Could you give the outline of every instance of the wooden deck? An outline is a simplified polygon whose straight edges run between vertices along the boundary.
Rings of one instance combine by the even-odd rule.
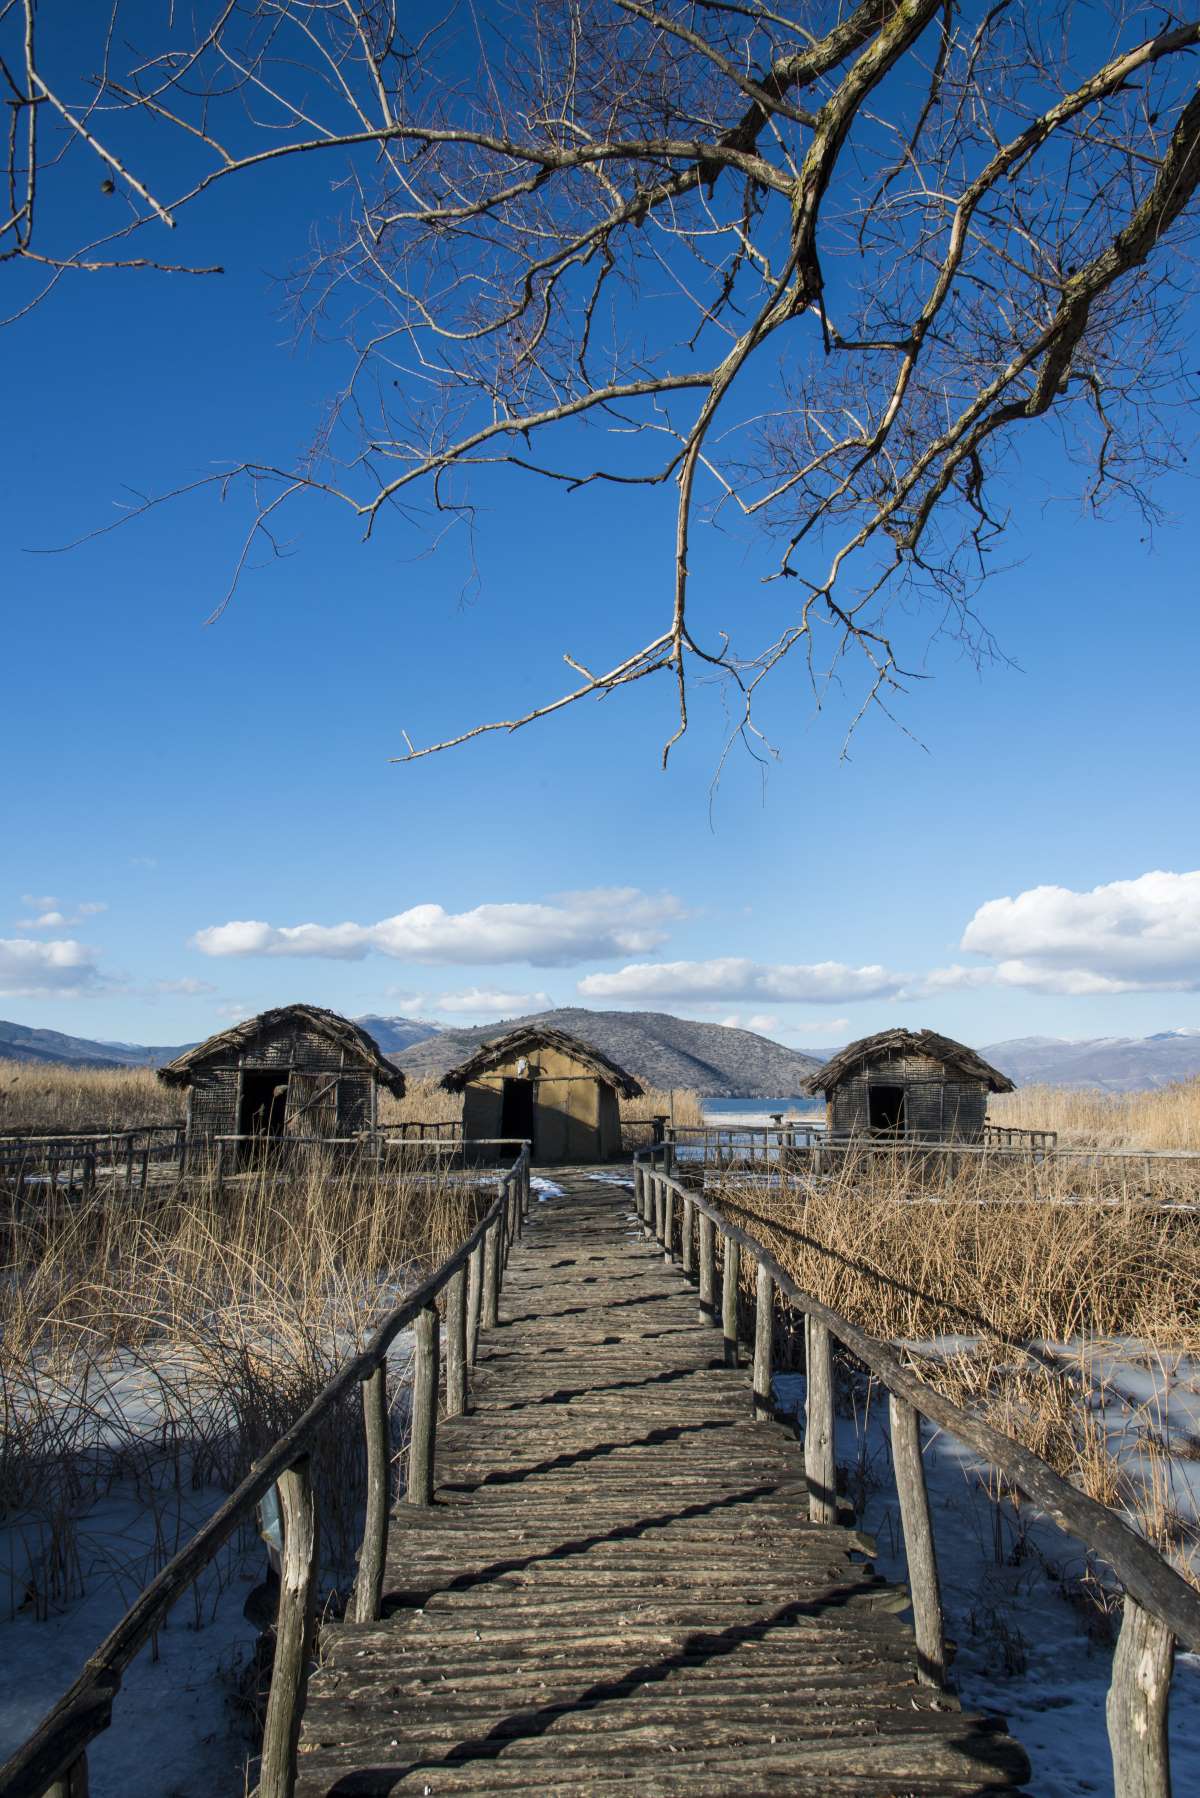
[[[852,1530],[808,1522],[801,1452],[788,1426],[752,1422],[749,1375],[723,1366],[721,1332],[699,1318],[695,1289],[638,1230],[627,1190],[580,1175],[566,1177],[566,1197],[536,1205],[508,1266],[498,1325],[480,1340],[472,1414],[439,1426],[436,1505],[395,1509],[381,1623],[328,1627],[303,1718],[298,1794],[471,1793],[675,1794],[950,1795],[1013,1789],[1029,1776],[1025,1755],[997,1723],[961,1712],[953,1700],[918,1683],[903,1594],[872,1573],[869,1541]]]

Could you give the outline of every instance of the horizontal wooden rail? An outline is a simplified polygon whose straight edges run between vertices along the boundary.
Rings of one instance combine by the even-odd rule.
[[[387,1313],[361,1351],[345,1361],[296,1423],[272,1445],[214,1514],[147,1585],[88,1661],[77,1680],[0,1770],[1,1798],[41,1798],[47,1793],[86,1791],[86,1745],[108,1726],[124,1670],[223,1545],[276,1486],[283,1520],[280,1610],[262,1753],[259,1798],[289,1798],[296,1778],[296,1745],[312,1644],[319,1524],[309,1465],[315,1437],[324,1419],[356,1384],[362,1387],[367,1450],[367,1506],[354,1613],[361,1622],[377,1617],[387,1536],[390,1457],[387,1434],[386,1355],[401,1330],[414,1325],[412,1448],[408,1481],[410,1502],[427,1503],[432,1499],[437,1405],[438,1337],[435,1302],[454,1282],[469,1281],[481,1248],[495,1260],[497,1293],[508,1244],[521,1232],[529,1201],[529,1145],[525,1143],[501,1179],[501,1192],[471,1234],[433,1274]],[[470,1302],[465,1293],[447,1299],[447,1312],[457,1318],[460,1296],[465,1318]]]
[[[635,1153],[635,1202],[644,1226],[664,1209],[666,1193],[675,1190],[685,1231],[696,1221],[700,1237],[701,1317],[712,1316],[711,1260],[713,1232],[718,1232],[758,1268],[753,1392],[756,1416],[769,1408],[772,1306],[775,1290],[806,1319],[807,1410],[805,1460],[813,1519],[830,1521],[834,1499],[830,1337],[839,1340],[889,1392],[893,1450],[913,1605],[919,1677],[940,1684],[945,1658],[931,1521],[919,1444],[919,1417],[924,1417],[964,1443],[1052,1520],[1110,1567],[1125,1592],[1124,1620],[1114,1662],[1107,1714],[1118,1798],[1167,1798],[1170,1789],[1166,1729],[1166,1704],[1176,1637],[1193,1651],[1200,1649],[1200,1594],[1120,1516],[1077,1490],[1039,1456],[954,1403],[925,1382],[890,1348],[799,1287],[768,1249],[702,1195],[685,1189],[665,1171],[670,1144]],[[682,1245],[684,1265],[690,1260],[690,1245]]]

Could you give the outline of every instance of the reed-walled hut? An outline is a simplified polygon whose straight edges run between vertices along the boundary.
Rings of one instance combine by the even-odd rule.
[[[929,1030],[891,1029],[849,1044],[804,1083],[808,1094],[825,1094],[829,1139],[905,1137],[922,1141],[978,1142],[982,1140],[989,1094],[1014,1091],[1013,1082],[966,1046]]]
[[[519,1028],[483,1045],[472,1057],[446,1074],[441,1083],[447,1091],[463,1093],[463,1135],[468,1139],[522,1139],[531,1141],[533,1158],[542,1163],[604,1160],[621,1153],[620,1097],[639,1097],[644,1089],[637,1080],[593,1047],[563,1031],[534,1025]]]
[[[379,1086],[402,1098],[405,1090],[404,1074],[383,1056],[373,1038],[354,1022],[333,1012],[311,1005],[292,1005],[263,1012],[209,1038],[157,1071],[165,1085],[186,1088],[188,1139],[225,1136],[327,1140],[346,1137],[376,1126]]]

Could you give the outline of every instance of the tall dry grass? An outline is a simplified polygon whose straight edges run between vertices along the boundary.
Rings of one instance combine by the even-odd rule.
[[[766,1243],[798,1284],[878,1338],[923,1339],[944,1334],[989,1335],[1014,1345],[1036,1340],[1064,1341],[1083,1334],[1123,1334],[1174,1349],[1200,1349],[1200,1236],[1194,1211],[1149,1207],[1137,1197],[1099,1204],[1046,1193],[1045,1179],[1057,1178],[1074,1188],[1080,1176],[1043,1168],[1040,1197],[1029,1197],[1028,1170],[1019,1162],[983,1157],[939,1164],[937,1180],[925,1181],[926,1157],[899,1154],[854,1157],[829,1179],[778,1183],[726,1181],[718,1198],[733,1218]]]
[[[209,1485],[228,1490],[313,1400],[341,1362],[411,1282],[457,1247],[494,1194],[451,1174],[396,1173],[370,1178],[332,1170],[316,1157],[286,1180],[260,1172],[215,1185],[205,1178],[124,1196],[28,1195],[0,1217],[0,1525],[9,1543],[23,1544],[28,1564],[11,1600],[44,1613],[74,1596],[82,1583],[76,1547],[80,1518],[116,1482],[132,1482],[148,1506],[170,1511],[170,1493]],[[327,1581],[343,1581],[352,1562],[362,1490],[362,1414],[352,1400],[330,1416],[315,1451]],[[161,1560],[177,1545],[164,1531]]]
[[[1145,1369],[1200,1350],[1200,1240],[1195,1211],[1172,1211],[1140,1203],[1067,1202],[1023,1197],[1023,1174],[989,1157],[941,1181],[936,1197],[922,1196],[919,1157],[861,1157],[827,1183],[726,1181],[717,1194],[728,1215],[769,1248],[798,1285],[877,1338],[901,1343],[924,1380],[1028,1447],[1094,1500],[1119,1510],[1195,1584],[1200,1587],[1200,1527],[1187,1484],[1176,1477],[1177,1455],[1192,1456],[1195,1444],[1172,1437],[1166,1423],[1165,1372],[1153,1400],[1128,1400],[1102,1372],[1097,1342],[1130,1337],[1123,1350]],[[1090,1618],[1108,1629],[1113,1596],[1089,1579],[1074,1595]],[[1123,1429],[1104,1422],[1106,1412],[1124,1414]]]
[[[1013,1093],[992,1096],[987,1113],[993,1122],[1012,1127],[1057,1130],[1063,1145],[1119,1149],[1159,1149],[1200,1150],[1200,1077],[1146,1092],[1108,1093],[1097,1090],[1075,1090],[1032,1084]]]
[[[0,1059],[0,1133],[85,1132],[119,1131],[148,1125],[182,1123],[184,1112],[182,1094],[163,1085],[150,1068],[104,1070],[79,1068]]]

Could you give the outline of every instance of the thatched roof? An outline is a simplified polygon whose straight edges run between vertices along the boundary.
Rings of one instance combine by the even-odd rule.
[[[357,1024],[335,1012],[311,1005],[299,1004],[271,1009],[245,1020],[191,1048],[157,1071],[160,1079],[169,1086],[188,1086],[196,1069],[211,1065],[234,1064],[260,1037],[276,1033],[281,1027],[296,1026],[321,1034],[398,1097],[404,1097],[405,1081],[402,1071],[384,1057],[374,1039]]]
[[[552,1049],[568,1056],[590,1069],[597,1079],[616,1089],[621,1096],[628,1098],[642,1096],[643,1088],[637,1080],[591,1045],[565,1032],[547,1026],[529,1025],[520,1027],[486,1043],[470,1058],[448,1072],[440,1083],[444,1089],[454,1092],[462,1091],[470,1081],[516,1055],[533,1053],[540,1049]]]
[[[963,1079],[985,1082],[990,1091],[998,1093],[1014,1091],[1014,1083],[965,1045],[929,1030],[915,1033],[899,1028],[881,1032],[849,1044],[827,1062],[803,1084],[808,1094],[828,1092],[868,1063],[891,1056],[923,1056],[943,1063],[951,1073]]]

